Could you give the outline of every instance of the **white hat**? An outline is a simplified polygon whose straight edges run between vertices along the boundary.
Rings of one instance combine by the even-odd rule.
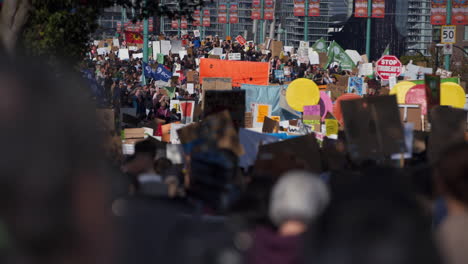
[[[320,215],[329,202],[329,193],[326,185],[318,176],[304,171],[293,171],[285,174],[281,177],[274,187],[271,196],[269,213],[271,221],[278,226],[289,220],[298,220],[307,223]]]

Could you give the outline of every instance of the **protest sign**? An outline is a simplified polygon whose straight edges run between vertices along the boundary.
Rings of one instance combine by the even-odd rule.
[[[464,89],[458,84],[450,82],[445,82],[441,84],[441,90],[440,104],[454,107],[459,108],[464,108],[464,107],[466,100],[466,95]]]
[[[309,47],[308,56],[310,64],[314,65],[318,65],[320,64],[320,60],[318,52],[312,50],[314,49],[310,48]]]
[[[244,46],[245,46],[247,42],[243,36],[239,35],[236,37],[236,41],[240,44]]]
[[[304,110],[303,112],[304,116],[307,115],[315,116],[316,115],[320,115],[320,105],[307,105],[309,106],[304,106]]]
[[[346,54],[352,59],[355,65],[357,65],[361,60],[362,59],[360,54],[355,50],[351,50],[347,49],[346,51],[345,49]]]
[[[201,123],[191,124],[178,130],[177,130],[180,140],[183,144],[189,144],[187,151],[192,153],[196,152],[200,153],[212,151],[216,149],[226,149],[231,151],[238,156],[242,156],[244,154],[244,150],[239,141],[239,136],[233,124],[231,116],[227,110],[220,112],[211,114],[204,119]],[[209,91],[218,93],[225,91]]]
[[[292,54],[294,53],[294,47],[292,46],[284,46],[284,52],[286,53],[290,52],[288,53]]]
[[[195,101],[182,101],[180,102],[181,116],[181,122],[184,124],[188,124],[193,122],[194,121]]]
[[[262,132],[265,133],[275,133],[278,131],[279,127],[279,122],[272,119],[267,116],[265,116],[262,128]]]
[[[308,50],[309,46],[309,42],[307,41],[300,41],[299,48],[307,48]]]
[[[195,83],[187,83],[187,92],[191,95],[195,93],[194,84]]]
[[[229,60],[233,60],[240,61],[241,59],[241,53],[229,53],[228,58]]]
[[[423,131],[424,129],[424,119],[420,105],[412,104],[400,104],[399,107],[400,117],[403,123],[412,123],[413,125],[413,129],[416,131]]]
[[[230,113],[231,118],[234,125],[237,128],[243,127],[244,123],[245,114],[245,91],[241,90],[232,90],[228,91],[218,90],[207,90],[205,92],[203,105],[203,113],[205,117],[214,113],[217,113],[226,110]]]
[[[161,52],[163,55],[169,55],[169,53],[171,50],[171,41],[167,40],[160,40],[160,44]]]
[[[313,81],[304,78],[300,78],[293,81],[288,87],[286,94],[286,98],[287,102],[291,108],[299,112],[303,112],[303,107],[307,105],[315,105],[319,102],[320,96],[319,90],[317,85]]]
[[[271,43],[271,48],[272,56],[273,58],[277,56],[279,57],[280,56],[283,49],[283,43],[280,41],[273,40]]]
[[[465,142],[465,133],[467,125],[467,112],[462,109],[453,108],[445,106],[436,106],[430,111],[431,131],[429,138],[427,154],[429,161],[433,163],[438,161],[441,155],[448,147]]]
[[[303,119],[303,123],[311,127],[312,131],[317,132],[321,132],[321,116],[319,115],[305,115],[304,113]]]
[[[115,47],[120,47],[119,39],[114,38],[113,40],[113,44],[111,44]]]
[[[220,77],[220,76],[232,78],[232,86],[240,87],[242,83],[243,84],[268,85],[269,79],[269,63],[259,62],[238,61],[234,61],[210,59],[200,59],[200,78],[202,83],[204,77]]]
[[[389,88],[391,89],[396,85],[397,81],[395,76],[393,76],[389,78]]]
[[[179,57],[181,60],[185,58],[184,57],[188,55],[187,50],[181,50],[178,52],[179,56]]]
[[[214,48],[213,47],[212,54],[212,55],[216,55],[221,56],[223,53],[223,49],[221,48],[216,48],[218,47]]]
[[[364,84],[364,78],[360,77],[351,77],[349,78],[348,87],[348,93],[353,93],[357,94],[361,96],[364,94],[363,88]]]
[[[134,53],[133,55],[132,53],[132,58],[136,59],[139,58],[137,59],[142,59],[143,57],[143,53]]]
[[[256,128],[260,128],[263,126],[264,118],[267,116],[271,116],[271,112],[272,108],[271,105],[263,104],[254,104],[253,111],[253,127]]]
[[[232,90],[232,79],[230,78],[203,78],[203,89],[204,91],[211,90]]]
[[[412,123],[405,123],[404,126],[404,133],[405,141],[406,151],[403,155],[404,160],[405,159],[409,159],[412,158],[413,142],[413,136],[414,124]],[[397,160],[401,159],[402,157],[401,153],[396,153],[398,154],[393,154],[391,157],[392,159]]]
[[[415,104],[420,106],[420,108],[422,115],[426,115],[427,113],[427,107],[426,90],[425,85],[421,84],[422,85],[416,85],[410,88],[406,94],[405,99],[405,103],[408,104]]]
[[[126,60],[130,59],[129,52],[129,50],[127,49],[119,49],[119,53],[118,56],[120,60]]]
[[[333,119],[325,119],[326,135],[328,137],[334,135],[338,135],[339,128],[339,124],[337,120]]]
[[[362,63],[364,64],[360,64],[358,74],[360,77],[365,76],[369,76],[373,75],[373,67],[372,63]]]
[[[327,53],[322,52],[318,52],[319,56],[320,67],[322,68],[326,68],[328,60],[328,56]]]
[[[347,86],[342,85],[328,84],[327,85],[327,91],[330,91],[331,96],[330,96],[333,101],[337,100],[340,97],[346,92]]]
[[[193,32],[195,37],[200,37],[201,36],[200,31],[201,30],[194,30]]]
[[[322,169],[321,161],[318,144],[315,135],[311,134],[265,145],[260,146],[257,158],[254,167],[254,173],[269,175],[275,178],[281,176],[284,172],[296,169],[300,169],[308,171],[312,173],[321,173]]]
[[[253,126],[253,117],[252,112],[245,112],[245,118],[244,127],[247,128],[252,128]]]
[[[375,160],[381,160],[392,154],[398,153],[402,153],[406,151],[402,124],[399,113],[395,96],[377,96],[354,100],[346,100],[341,102],[341,106],[343,115],[345,130],[348,146],[348,150],[352,159],[359,161],[363,161],[368,159]]]
[[[183,164],[184,162],[183,153],[183,149],[182,145],[178,144],[167,144],[166,147],[166,158],[169,159],[172,163],[173,164]]]
[[[198,81],[198,73],[197,71],[189,70],[191,71],[187,71],[186,76],[187,78],[187,82],[192,83],[198,83],[199,79]]]
[[[111,51],[106,47],[101,47],[103,48],[98,48],[97,51],[98,55],[105,55],[109,53]]]
[[[284,75],[284,71],[282,70],[276,70],[274,71],[275,73],[275,78],[279,80],[283,80],[285,78]]]
[[[172,109],[176,109],[176,112],[180,114],[181,113],[180,102],[179,100],[170,100],[170,105],[169,110],[172,111]]]
[[[186,124],[177,124],[173,123],[171,126],[170,131],[170,143],[173,144],[181,144],[177,130],[178,130],[188,125]]]
[[[182,41],[180,40],[170,40],[170,44],[171,46],[170,50],[172,54],[178,54],[182,49]]]
[[[440,76],[434,75],[429,75],[429,74],[424,76],[424,84],[426,100],[428,110],[432,109],[435,105],[440,105],[441,101],[441,80]]]

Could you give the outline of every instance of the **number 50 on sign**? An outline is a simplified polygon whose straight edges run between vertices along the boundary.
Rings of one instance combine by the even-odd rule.
[[[442,26],[441,35],[441,43],[444,44],[455,44],[456,40],[456,26],[452,25],[444,25],[446,26]]]

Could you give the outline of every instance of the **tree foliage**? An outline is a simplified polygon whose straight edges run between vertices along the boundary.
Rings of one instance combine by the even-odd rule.
[[[91,34],[97,30],[97,20],[105,8],[116,6],[124,6],[128,10],[135,9],[134,17],[128,14],[129,18],[135,21],[152,16],[161,16],[174,17],[185,16],[190,17],[194,9],[203,4],[203,0],[177,0],[178,5],[161,5],[160,1],[146,0],[45,0],[5,0],[5,6],[12,8],[10,12],[2,12],[2,18],[0,22],[0,36],[4,31],[2,24],[14,18],[21,19],[15,16],[22,7],[29,10],[21,10],[28,14],[22,24],[22,30],[12,34],[13,36],[3,41],[9,46],[22,47],[28,55],[37,56],[45,56],[53,61],[59,58],[66,58],[74,62],[81,60],[87,52]],[[24,2],[28,5],[18,6],[17,2]],[[19,46],[14,38],[16,33],[19,41]]]

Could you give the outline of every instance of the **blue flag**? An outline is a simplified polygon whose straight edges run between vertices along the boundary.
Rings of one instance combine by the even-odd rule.
[[[160,80],[165,82],[169,82],[172,77],[172,72],[166,69],[163,65],[159,64],[157,68],[155,73],[153,74],[153,78],[156,80]]]
[[[144,74],[146,78],[152,78],[154,79],[153,73],[154,74],[153,70],[150,65],[147,65],[149,64],[143,62],[143,68]]]

